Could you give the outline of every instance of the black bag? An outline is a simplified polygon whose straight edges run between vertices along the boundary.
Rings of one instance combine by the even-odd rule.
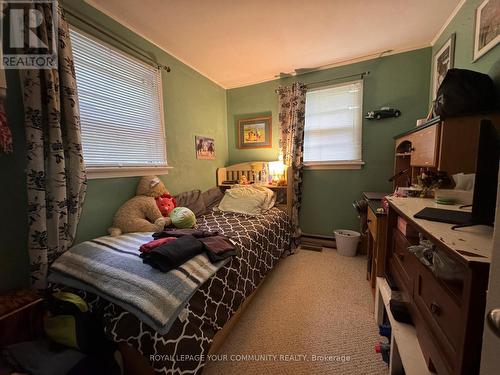
[[[64,292],[57,292],[55,293],[47,293],[45,300],[47,309],[44,319],[44,329],[47,336],[51,341],[68,347],[72,347],[84,353],[89,354],[97,353],[111,349],[112,343],[106,338],[100,319],[98,315],[90,312],[88,304],[80,297],[74,293]]]
[[[439,116],[443,119],[452,116],[463,114],[470,114],[494,110],[497,106],[495,85],[492,80],[488,75],[469,70],[461,69],[449,69],[446,75],[438,89],[436,99],[433,106],[433,111],[435,116]]]
[[[115,344],[106,338],[100,315],[96,312],[91,312],[88,304],[79,296],[73,293],[65,292],[47,292],[45,298],[47,310],[44,319],[44,328],[48,338],[50,339],[54,346],[74,348],[88,355],[80,361],[68,372],[68,375],[84,375],[88,374],[103,375],[119,375],[123,373],[121,366],[122,361],[121,356]]]

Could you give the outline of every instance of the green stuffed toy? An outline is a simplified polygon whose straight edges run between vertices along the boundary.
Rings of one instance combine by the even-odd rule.
[[[185,207],[176,207],[171,211],[170,216],[172,223],[175,227],[183,229],[188,228],[193,228],[196,224],[196,219],[195,215],[189,208]]]

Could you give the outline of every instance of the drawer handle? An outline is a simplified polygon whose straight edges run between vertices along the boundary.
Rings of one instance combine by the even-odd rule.
[[[397,253],[395,253],[398,258],[402,261],[404,260],[405,256],[406,255],[402,254],[395,252]]]
[[[430,309],[432,313],[436,315],[440,315],[441,311],[441,307],[435,302],[432,302],[430,305]]]
[[[371,219],[367,219],[367,223],[371,223],[373,221]]]

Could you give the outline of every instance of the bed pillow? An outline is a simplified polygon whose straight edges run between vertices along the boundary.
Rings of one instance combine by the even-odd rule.
[[[226,191],[218,207],[219,210],[223,211],[234,212],[252,215],[259,215],[265,212],[273,206],[274,202],[272,197],[274,194],[271,190],[263,187],[236,185],[236,186]]]
[[[205,204],[200,190],[194,190],[185,192],[175,196],[177,205],[177,207],[186,207],[190,209],[197,216],[202,215],[206,210]]]
[[[214,187],[202,193],[201,195],[203,199],[206,209],[206,213],[210,212],[212,211],[214,207],[218,206],[224,195],[222,191],[218,187]]]
[[[261,208],[262,208],[263,212],[264,212],[274,207],[276,200],[276,193],[274,192],[270,189],[263,186],[257,185],[251,185],[252,188],[262,192],[266,194],[266,198]]]

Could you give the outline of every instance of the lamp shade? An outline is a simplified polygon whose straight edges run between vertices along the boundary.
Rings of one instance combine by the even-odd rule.
[[[282,161],[272,161],[268,163],[269,169],[269,174],[272,176],[279,176],[283,175],[285,167],[285,166]]]

